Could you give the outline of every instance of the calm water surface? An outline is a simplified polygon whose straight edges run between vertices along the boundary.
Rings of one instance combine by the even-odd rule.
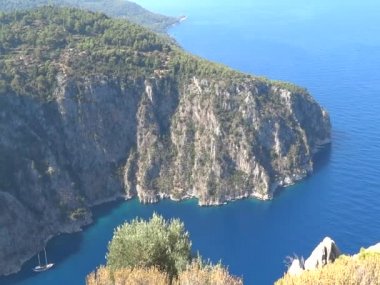
[[[243,71],[292,82],[307,87],[316,99],[330,112],[333,125],[333,143],[331,149],[326,150],[318,158],[315,174],[302,182],[281,192],[275,200],[268,202],[246,200],[215,208],[198,208],[195,200],[179,203],[167,201],[154,205],[141,205],[136,200],[104,206],[96,210],[97,218],[94,224],[81,233],[55,238],[47,245],[51,261],[56,263],[56,268],[40,275],[31,272],[35,259],[26,264],[22,272],[10,278],[0,280],[0,284],[24,285],[83,284],[85,276],[104,260],[108,240],[112,237],[113,228],[123,222],[137,216],[147,218],[155,211],[167,217],[180,217],[191,234],[194,249],[215,261],[221,260],[228,265],[232,273],[244,277],[246,284],[270,284],[284,273],[286,257],[294,254],[307,256],[320,240],[327,235],[332,236],[344,252],[353,253],[360,248],[380,241],[380,20],[380,3],[376,1],[299,1],[249,0],[224,2],[206,0],[198,1],[140,0],[136,2],[152,10],[171,15],[188,15],[188,20],[170,32],[186,50]]]

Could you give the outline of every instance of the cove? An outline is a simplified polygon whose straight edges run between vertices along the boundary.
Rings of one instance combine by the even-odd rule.
[[[224,264],[229,264],[230,270],[235,274],[244,276],[246,281],[252,280],[257,281],[258,274],[263,268],[259,256],[265,256],[267,251],[272,255],[265,261],[268,275],[272,274],[274,262],[269,261],[278,259],[277,271],[281,272],[284,267],[283,261],[287,254],[282,248],[280,240],[287,231],[290,223],[289,219],[301,218],[297,213],[298,209],[294,204],[296,196],[302,195],[302,185],[293,186],[292,191],[282,191],[275,200],[266,202],[251,200],[238,201],[219,207],[212,207],[206,208],[197,206],[197,200],[184,201],[180,203],[164,200],[157,204],[149,205],[142,204],[136,199],[129,201],[114,202],[94,208],[95,222],[80,233],[59,236],[50,241],[47,248],[50,260],[57,265],[51,270],[39,275],[31,271],[37,261],[36,257],[24,265],[21,273],[1,280],[6,284],[84,284],[85,276],[100,264],[104,264],[107,245],[112,236],[113,229],[125,221],[137,217],[148,219],[155,211],[167,218],[178,217],[185,222],[186,227],[189,231],[192,239],[194,252],[198,251],[215,262],[222,260]],[[329,151],[327,150],[318,158],[322,169],[324,162],[328,161]],[[272,227],[266,224],[268,220],[278,220],[278,224]],[[291,243],[297,244],[297,237],[293,235]],[[269,242],[264,239],[269,236],[273,236]],[[309,178],[300,184],[309,183]],[[288,216],[282,214],[289,211]],[[309,207],[305,203],[303,207]],[[275,248],[277,253],[272,252]],[[316,239],[312,238],[311,243]]]
[[[96,222],[80,233],[61,236],[52,240],[47,247],[49,259],[57,264],[53,270],[40,274],[35,274],[30,270],[36,264],[36,258],[27,263],[19,274],[0,280],[0,284],[19,285],[84,284],[85,275],[105,261],[106,248],[114,227],[135,217],[149,218],[155,210],[167,218],[177,217],[182,219],[190,233],[194,250],[215,262],[220,260],[229,267],[232,273],[243,277],[246,284],[271,284],[282,275],[286,267],[283,260],[294,254],[307,256],[322,238],[327,235],[333,238],[344,252],[351,253],[380,241],[380,102],[380,27],[378,17],[380,13],[380,4],[372,0],[349,0],[342,3],[324,0],[320,1],[278,0],[204,1],[139,0],[138,3],[151,10],[171,15],[187,15],[188,19],[170,31],[171,35],[187,50],[200,56],[225,64],[242,71],[296,83],[307,88],[312,94],[330,113],[333,126],[333,145],[317,157],[315,173],[305,180],[280,192],[274,200],[266,202],[251,200],[237,201],[221,207],[199,208],[194,200],[177,203],[165,200],[155,205],[142,205],[136,200],[105,205],[95,210]]]

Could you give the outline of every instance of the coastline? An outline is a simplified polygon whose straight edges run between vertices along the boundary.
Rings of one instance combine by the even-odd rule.
[[[178,203],[192,201],[197,204],[197,207],[222,207],[228,204],[244,200],[250,200],[250,199],[264,202],[264,203],[272,200],[276,198],[276,195],[282,191],[287,191],[286,188],[305,178],[306,177],[297,177],[298,179],[293,181],[293,183],[282,186],[278,184],[273,188],[272,195],[253,195],[249,193],[245,193],[232,197],[223,197],[226,198],[222,200],[206,201],[201,201],[200,199],[193,195],[188,194],[180,198],[175,197],[161,193],[157,199],[143,201],[136,195],[132,196],[128,196],[124,193],[120,193],[110,197],[96,200],[89,206],[90,214],[88,219],[82,220],[69,226],[65,225],[62,227],[59,233],[55,235],[51,235],[45,239],[44,246],[46,247],[51,240],[63,234],[69,234],[69,235],[84,231],[90,226],[94,224],[96,220],[100,218],[105,214],[102,210],[98,213],[98,207],[103,207],[108,211],[110,207],[114,208],[112,204],[117,202],[124,203],[124,201],[137,200],[142,204],[156,204],[161,202],[164,200],[169,200]],[[0,276],[0,278],[13,278],[22,270],[24,265],[34,258],[38,251],[41,250],[36,248],[35,253],[27,258],[22,259],[21,264],[15,265],[15,271],[11,274]],[[323,148],[318,147],[318,153],[331,145],[331,141],[324,143]]]

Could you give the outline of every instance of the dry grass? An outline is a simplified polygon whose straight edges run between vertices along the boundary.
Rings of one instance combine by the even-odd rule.
[[[292,276],[286,275],[275,283],[275,285],[305,285],[309,284],[316,285],[380,285],[380,253],[371,253],[363,251],[356,257],[342,256],[335,261],[335,262],[317,270],[306,271],[299,276]]]
[[[275,283],[275,285],[380,285],[380,254],[363,251],[356,257],[342,256],[333,263],[327,265],[321,269],[306,271],[299,276],[292,276],[286,275]],[[96,271],[87,276],[86,285],[170,285],[169,276],[155,268],[128,268],[112,270],[106,267],[101,267]],[[172,285],[243,285],[243,281],[239,278],[230,275],[227,269],[220,265],[202,264],[202,261],[196,260],[189,265],[185,271],[181,272],[176,280],[173,280]]]
[[[203,265],[198,261],[193,261],[189,266],[186,271],[184,271],[180,274],[176,285],[242,285],[243,281],[239,278],[230,275],[227,269],[220,265],[214,265],[216,266],[208,265]]]
[[[140,268],[131,269],[131,268],[118,269],[112,271],[106,267],[100,267],[97,271],[92,273],[87,276],[86,283],[88,285],[165,285],[169,284],[168,278],[167,274],[161,272],[155,268],[144,269]]]
[[[170,285],[168,284],[177,285],[241,285],[243,284],[242,280],[229,274],[227,269],[220,265],[213,266],[208,264],[204,265],[196,261],[189,265],[187,269],[181,273],[177,279],[170,283],[168,275],[155,268],[137,268],[133,269],[131,268],[112,270],[106,267],[100,267],[97,271],[92,273],[87,276],[86,283],[88,285]]]

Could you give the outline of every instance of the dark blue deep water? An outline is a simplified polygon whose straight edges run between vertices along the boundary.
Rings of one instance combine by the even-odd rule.
[[[172,29],[171,33],[186,50],[206,58],[223,63],[237,69],[275,79],[290,81],[306,87],[330,113],[333,126],[333,145],[317,157],[315,174],[302,182],[281,192],[273,201],[265,202],[246,200],[215,208],[198,208],[195,200],[178,203],[167,201],[154,205],[140,205],[136,200],[103,206],[96,210],[97,221],[82,233],[58,237],[50,242],[47,249],[51,260],[57,264],[53,270],[40,274],[34,274],[30,271],[36,260],[27,263],[21,273],[7,279],[0,279],[0,284],[25,285],[46,285],[83,284],[85,275],[104,262],[107,243],[110,239],[114,227],[137,216],[147,218],[155,211],[167,217],[179,217],[184,221],[191,235],[194,249],[214,261],[222,260],[234,274],[245,277],[245,284],[270,284],[282,275],[285,268],[284,259],[295,254],[307,256],[320,240],[327,235],[332,237],[344,252],[352,253],[380,241],[380,12],[380,2],[365,0],[334,1],[328,0],[297,1],[263,0],[218,1],[204,0],[181,1],[167,0],[141,0],[137,2],[155,11],[173,15],[187,14],[188,18],[184,23]]]

